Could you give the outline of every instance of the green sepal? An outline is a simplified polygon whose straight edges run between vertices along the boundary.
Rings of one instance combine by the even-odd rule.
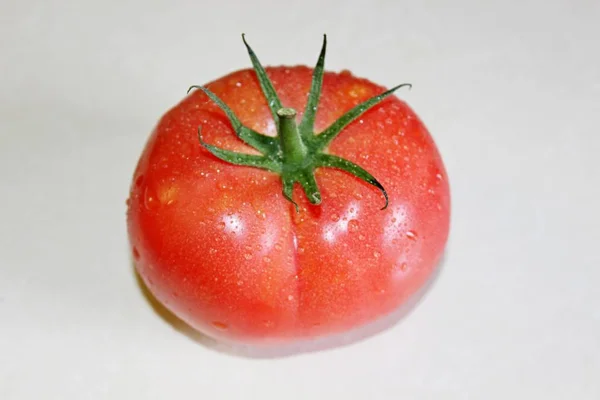
[[[381,210],[386,209],[389,203],[388,195],[386,191],[379,181],[368,172],[361,167],[348,160],[329,154],[320,153],[315,158],[315,167],[328,167],[343,170],[376,187],[381,191],[385,199],[385,205]]]
[[[202,127],[198,127],[198,137],[201,145],[208,150],[211,154],[224,161],[237,165],[249,166],[263,169],[278,173],[281,173],[282,169],[281,164],[270,158],[260,155],[253,155],[245,153],[240,153],[223,149],[209,144],[204,141],[201,134]]]
[[[400,84],[390,89],[379,95],[377,95],[354,107],[343,115],[327,128],[313,139],[317,151],[323,150],[346,126],[359,117],[368,110],[382,101],[398,89],[405,86],[412,87],[412,84]]]
[[[284,174],[283,176],[282,174],[282,181],[283,189],[282,191],[285,198],[292,203],[295,207],[296,212],[299,212],[299,207],[297,203],[293,200],[293,189],[295,181],[295,180],[292,176]]]
[[[323,42],[320,54],[316,65],[313,71],[312,83],[304,113],[302,120],[299,126],[299,130],[302,136],[308,140],[314,135],[314,125],[317,108],[321,94],[324,72],[324,66],[327,43],[327,39],[326,35],[323,35]]]
[[[243,141],[250,146],[261,152],[265,153],[276,152],[279,148],[279,143],[275,138],[261,134],[243,125],[239,119],[227,104],[224,103],[219,97],[206,87],[194,85],[188,89],[188,93],[194,89],[198,89],[204,92],[227,116],[237,136]]]
[[[281,102],[265,70],[254,52],[245,39],[245,34],[242,34],[243,41],[246,47],[262,90],[265,96],[276,126],[279,130],[279,122],[277,114],[277,111],[283,107]]]

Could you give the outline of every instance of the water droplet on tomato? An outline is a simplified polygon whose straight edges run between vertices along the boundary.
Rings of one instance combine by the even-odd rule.
[[[381,255],[382,254],[377,251],[375,251],[374,250],[373,255],[375,258],[379,258]]]
[[[237,283],[238,286],[242,286],[244,282],[242,280],[238,280]]]
[[[270,328],[274,326],[274,322],[269,320],[264,320],[263,323],[265,327]]]
[[[292,295],[288,295],[288,299],[289,301],[293,301],[294,300],[294,296]]]
[[[219,251],[217,249],[211,248],[209,250],[209,254],[215,254]]]
[[[140,254],[137,248],[135,247],[134,246],[132,251],[133,255],[133,256],[136,261],[140,259]]]
[[[252,254],[246,253],[245,252],[244,257],[247,260],[251,260],[253,258]]]
[[[340,218],[340,216],[339,215],[334,213],[334,214],[331,215],[330,219],[334,222],[338,222]]]
[[[225,222],[220,222],[217,224],[217,228],[220,230],[223,230],[224,229],[226,225]]]
[[[404,272],[405,271],[406,271],[408,267],[407,264],[408,263],[402,263],[400,266],[400,270]]]
[[[362,234],[359,235],[359,240],[365,240],[366,237]]]
[[[128,198],[126,200],[126,205],[128,208],[131,204],[131,200],[132,199]]]
[[[357,232],[359,229],[359,224],[358,220],[353,219],[348,222],[348,230],[351,232]]]
[[[144,179],[144,175],[142,175],[144,174],[140,175],[136,178],[135,183],[136,187],[140,187],[142,184]]]
[[[417,233],[411,230],[412,231],[407,231],[406,234],[407,238],[411,239],[412,240],[416,240],[417,238]]]
[[[443,178],[442,174],[439,173],[437,174],[436,175],[437,180],[442,180]]]
[[[220,321],[213,321],[212,324],[214,327],[220,330],[227,330],[229,326],[225,323]]]
[[[147,210],[154,210],[158,208],[160,204],[158,200],[152,191],[149,187],[146,187],[144,193],[144,204]]]
[[[263,260],[265,263],[269,263],[271,262],[271,258],[267,256],[265,256],[264,255]]]

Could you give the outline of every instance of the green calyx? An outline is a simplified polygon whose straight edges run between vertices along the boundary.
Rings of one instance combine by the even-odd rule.
[[[408,84],[399,85],[367,100],[351,109],[318,135],[314,131],[315,118],[323,81],[325,56],[327,42],[324,34],[322,49],[313,72],[311,88],[305,110],[300,124],[296,123],[296,110],[283,106],[266,72],[242,34],[243,41],[247,49],[259,82],[273,116],[278,133],[276,137],[266,136],[243,125],[230,108],[217,96],[207,88],[200,86],[191,86],[187,93],[194,89],[201,90],[225,112],[238,138],[261,153],[261,155],[253,155],[225,150],[209,144],[202,139],[201,127],[197,130],[200,144],[219,159],[233,164],[264,169],[281,175],[283,186],[283,194],[287,200],[293,203],[298,211],[298,206],[292,197],[293,187],[296,182],[301,185],[310,203],[317,205],[321,203],[322,199],[315,177],[315,169],[323,167],[335,168],[345,171],[378,188],[385,198],[384,210],[388,205],[388,197],[384,188],[369,172],[348,160],[324,152],[331,142],[346,126],[401,87],[412,85]]]

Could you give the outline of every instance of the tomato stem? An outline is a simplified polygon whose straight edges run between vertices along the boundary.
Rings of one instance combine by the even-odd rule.
[[[296,122],[296,111],[291,108],[282,108],[276,112],[279,119],[279,137],[283,153],[284,165],[294,168],[305,163],[308,154],[308,150],[301,137]]]

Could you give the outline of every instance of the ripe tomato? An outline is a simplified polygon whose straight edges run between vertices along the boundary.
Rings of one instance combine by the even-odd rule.
[[[315,70],[304,66],[263,68],[248,46],[255,69],[231,73],[192,93],[162,117],[145,148],[136,168],[128,204],[128,229],[137,270],[154,296],[175,314],[201,332],[222,340],[246,343],[277,343],[323,336],[355,328],[393,311],[426,283],[443,251],[449,230],[449,186],[442,160],[426,128],[406,103],[391,95],[378,85],[347,72],[323,72],[325,42]],[[327,132],[336,138],[320,142]],[[381,195],[385,187],[390,204]],[[329,158],[328,153],[349,161]]]

